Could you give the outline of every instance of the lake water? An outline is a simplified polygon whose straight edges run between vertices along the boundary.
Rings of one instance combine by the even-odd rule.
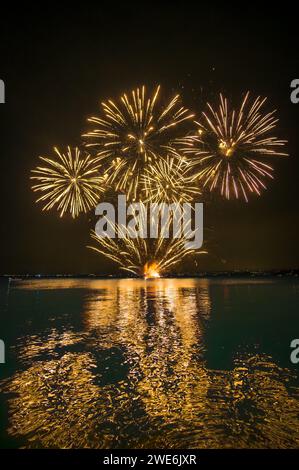
[[[1,321],[0,336],[6,343],[6,365],[0,364],[0,447],[119,448],[299,448],[299,366],[290,362],[290,341],[299,337],[299,281],[294,278],[234,279],[215,279],[101,280],[63,279],[2,282],[0,288]]]

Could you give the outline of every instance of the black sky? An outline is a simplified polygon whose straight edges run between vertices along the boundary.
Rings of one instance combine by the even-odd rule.
[[[114,271],[112,265],[85,248],[89,240],[89,217],[84,216],[78,220],[62,219],[55,213],[41,213],[41,207],[34,204],[34,196],[30,189],[29,170],[36,165],[38,156],[51,153],[53,145],[80,144],[80,136],[86,127],[86,118],[97,111],[99,102],[144,83],[150,86],[159,83],[168,94],[178,91],[182,94],[185,104],[196,112],[200,112],[207,99],[211,100],[221,91],[238,100],[243,92],[249,90],[255,94],[268,96],[271,108],[277,108],[280,119],[279,136],[289,140],[288,148],[291,158],[275,160],[276,178],[261,198],[252,198],[248,205],[243,202],[221,201],[216,195],[205,206],[205,238],[211,254],[200,261],[202,270],[299,268],[298,230],[299,224],[298,200],[299,150],[298,120],[299,106],[290,102],[290,82],[299,75],[298,42],[298,24],[291,10],[274,8],[264,11],[256,7],[237,9],[203,8],[200,1],[197,7],[187,2],[178,4],[130,4],[110,6],[101,5],[69,8],[60,6],[16,8],[0,18],[0,77],[6,83],[6,104],[0,104],[1,214],[1,256],[0,273],[101,273]]]

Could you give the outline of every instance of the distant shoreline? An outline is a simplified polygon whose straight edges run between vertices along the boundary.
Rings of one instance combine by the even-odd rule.
[[[198,273],[187,273],[168,275],[160,279],[166,279],[203,278],[227,277],[230,278],[243,278],[288,277],[299,277],[299,269],[294,269],[290,270],[283,270],[261,271],[218,271],[212,272],[210,271]],[[39,279],[141,279],[135,276],[111,275],[89,274],[4,274],[0,276],[0,280],[16,280]]]

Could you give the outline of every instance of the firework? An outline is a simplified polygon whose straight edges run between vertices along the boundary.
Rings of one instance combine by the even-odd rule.
[[[267,157],[286,156],[281,150],[287,141],[279,140],[271,134],[279,120],[275,118],[275,111],[268,113],[263,113],[263,107],[266,100],[259,97],[252,101],[247,92],[238,110],[232,109],[229,105],[228,100],[221,95],[219,108],[215,110],[210,104],[207,105],[208,109],[203,115],[201,122],[195,122],[198,126],[197,134],[189,136],[177,142],[180,150],[187,156],[192,157],[191,161],[194,166],[195,178],[211,191],[218,190],[226,199],[243,197],[247,202],[249,193],[255,193],[260,195],[262,190],[266,188],[265,180],[273,177],[273,167],[264,161]]]
[[[197,253],[205,253],[207,252],[185,248],[185,238],[176,239],[174,238],[168,239],[160,238],[154,242],[150,239],[141,239],[143,238],[132,239],[128,237],[121,238],[116,241],[110,238],[100,238],[93,232],[91,236],[96,241],[98,246],[88,246],[90,248],[116,263],[122,270],[146,278],[157,278],[164,274],[188,256]]]
[[[145,278],[157,278],[164,274],[188,256],[191,255],[207,253],[206,251],[201,251],[186,246],[186,239],[190,238],[190,231],[185,229],[188,223],[183,227],[183,232],[186,236],[180,236],[176,238],[168,238],[169,228],[173,219],[169,217],[168,221],[159,232],[157,238],[144,238],[140,236],[132,236],[128,227],[114,223],[106,217],[107,224],[111,226],[114,233],[118,234],[118,238],[100,237],[92,230],[91,235],[92,239],[96,241],[96,246],[88,246],[90,248],[116,263],[123,270]],[[144,209],[143,215],[145,218],[146,209]]]
[[[117,103],[111,100],[102,104],[103,117],[92,117],[87,120],[94,125],[94,129],[83,136],[87,139],[86,146],[95,149],[97,155],[105,164],[109,177],[108,181],[116,191],[125,191],[128,198],[137,199],[139,191],[140,175],[148,164],[153,164],[162,156],[167,154],[167,149],[175,138],[182,136],[183,123],[194,116],[185,108],[181,105],[179,95],[174,96],[165,106],[160,104],[160,86],[158,86],[152,95],[148,97],[145,85],[132,91],[131,95],[123,94]]]
[[[159,263],[155,262],[146,262],[143,268],[143,275],[144,279],[151,279],[160,278],[160,270]]]
[[[155,165],[149,164],[141,178],[144,188],[146,202],[161,203],[161,202],[169,204],[174,203],[180,203],[191,202],[194,198],[194,196],[200,193],[198,186],[192,183],[190,172],[190,165],[182,158],[167,155],[166,157],[158,160]]]
[[[96,205],[102,192],[104,191],[105,181],[105,177],[100,174],[100,166],[99,159],[95,159],[85,152],[82,153],[78,148],[72,149],[67,146],[67,152],[63,153],[54,147],[55,154],[55,158],[39,157],[45,166],[38,166],[32,173],[31,179],[37,182],[32,187],[33,191],[42,193],[36,202],[42,201],[44,204],[43,210],[49,210],[55,207],[62,217],[66,212],[70,212],[73,218],[77,217],[81,212],[86,212]]]

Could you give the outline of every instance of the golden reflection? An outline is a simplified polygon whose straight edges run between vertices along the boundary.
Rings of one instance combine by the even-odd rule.
[[[23,360],[32,362],[32,360],[37,358],[40,355],[46,353],[51,353],[52,356],[57,356],[60,354],[56,350],[60,348],[65,348],[80,343],[82,340],[82,335],[71,331],[62,332],[60,335],[56,329],[51,329],[47,336],[47,341],[45,341],[37,335],[32,335],[26,339],[23,345],[20,346],[20,355]]]
[[[206,332],[211,316],[210,280],[183,279],[127,280],[106,280],[76,281],[71,288],[89,287],[82,291],[84,305],[81,319],[83,327],[80,331],[59,332],[53,328],[46,341],[42,342],[38,334],[29,336],[17,354],[31,363],[26,370],[16,372],[14,376],[1,384],[2,391],[9,393],[9,435],[23,439],[26,447],[53,447],[72,448],[76,447],[109,448],[125,447],[188,448],[299,447],[298,417],[298,388],[289,386],[293,379],[289,371],[278,367],[270,356],[253,353],[233,356],[230,370],[215,370],[210,367],[207,358]],[[37,360],[40,354],[48,354],[47,359]],[[66,289],[66,284],[61,280],[58,285]],[[47,288],[43,281],[39,288]],[[77,352],[68,350],[75,347]]]
[[[94,413],[97,401],[98,389],[92,382],[92,369],[95,365],[89,354],[65,354],[60,359],[46,362],[39,361],[35,363],[25,371],[17,373],[12,379],[8,387],[10,393],[14,394],[9,403],[11,412],[10,417],[10,425],[8,432],[13,435],[19,437],[27,436],[28,440],[27,447],[54,447],[65,448],[74,446],[85,447],[89,431],[89,423],[88,416]]]

